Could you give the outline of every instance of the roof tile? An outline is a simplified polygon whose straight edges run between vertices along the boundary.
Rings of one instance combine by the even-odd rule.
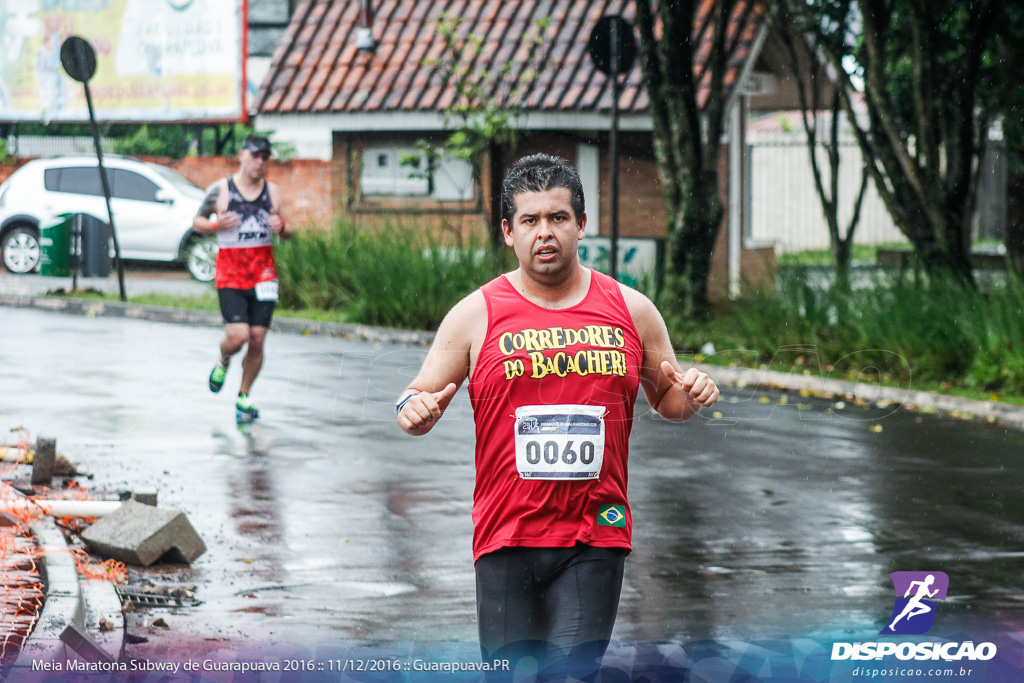
[[[611,80],[596,69],[586,50],[589,36],[599,17],[616,14],[633,21],[633,2],[623,0],[374,0],[373,34],[378,43],[374,52],[357,51],[355,41],[359,18],[359,0],[308,0],[296,10],[256,98],[257,110],[264,113],[337,111],[360,112],[415,111],[441,112],[455,105],[456,89],[442,80],[440,70],[433,64],[444,56],[444,42],[435,30],[442,16],[460,17],[459,36],[477,35],[483,42],[470,67],[473,73],[496,73],[510,64],[509,77],[513,80],[536,60],[538,50],[544,51],[544,68],[536,74],[523,93],[527,110],[607,112],[611,106]],[[763,16],[763,0],[738,0],[727,35],[731,46],[725,85],[733,86],[752,45]],[[712,0],[700,0],[697,34],[700,43],[694,64],[700,77],[699,104],[705,101],[709,84],[704,74],[713,31]],[[625,112],[645,112],[649,102],[638,66],[633,68],[621,84],[620,107]],[[490,94],[498,103],[509,98],[508,78],[504,86]],[[549,22],[538,45],[534,42],[538,34],[537,21],[547,16]]]

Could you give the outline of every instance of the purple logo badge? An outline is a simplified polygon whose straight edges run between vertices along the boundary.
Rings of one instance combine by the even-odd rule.
[[[887,634],[917,635],[926,633],[933,626],[937,602],[946,599],[949,580],[945,573],[937,571],[918,572],[904,571],[890,574],[894,587],[896,597],[893,612],[888,624],[880,633]]]

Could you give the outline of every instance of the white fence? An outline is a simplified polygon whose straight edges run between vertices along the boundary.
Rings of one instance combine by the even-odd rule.
[[[778,254],[816,249],[828,249],[830,244],[828,227],[816,189],[806,143],[792,141],[792,135],[789,140],[762,140],[748,144],[748,167],[750,175],[750,210],[747,236],[754,241],[774,244]],[[853,240],[859,244],[906,243],[905,237],[895,226],[870,179]],[[842,145],[840,150],[839,217],[843,237],[852,213],[860,184],[863,156],[854,141]],[[818,147],[818,160],[826,179],[829,173],[826,149]]]
[[[12,156],[25,157],[44,157],[83,154],[94,154],[95,150],[93,138],[88,136],[33,136],[11,135],[7,139],[7,153]],[[113,153],[114,139],[101,137],[100,142],[104,153]]]
[[[749,209],[745,236],[756,242],[774,244],[777,254],[829,248],[829,232],[815,185],[807,147],[802,135],[781,135],[776,137],[765,135],[747,145]],[[1005,161],[998,148],[994,148],[985,156],[973,229],[976,238],[991,239],[1005,235],[1006,187]],[[895,226],[870,178],[853,240],[858,244],[871,245],[908,242]],[[839,216],[841,233],[844,238],[860,185],[863,157],[854,140],[840,144]],[[826,149],[818,147],[818,159],[827,187],[829,170]]]

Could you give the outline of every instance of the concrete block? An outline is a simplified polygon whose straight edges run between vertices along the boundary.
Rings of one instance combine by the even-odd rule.
[[[94,644],[105,652],[111,660],[119,660],[124,648],[125,619],[122,610],[122,604],[114,584],[108,581],[87,581],[80,582],[80,589],[85,608],[84,630],[89,634]]]
[[[157,508],[129,499],[116,511],[87,528],[81,538],[96,552],[125,563],[140,566],[150,566],[167,553],[169,561],[191,563],[206,550],[205,545],[182,511]]]
[[[44,485],[49,486],[52,482],[56,457],[56,439],[37,437],[31,480],[32,485]]]
[[[94,663],[111,663],[115,661],[92,637],[89,633],[74,624],[69,624],[61,633],[60,638],[66,646],[74,651],[87,662]]]
[[[156,506],[158,497],[157,491],[153,489],[134,490],[131,495],[131,499],[144,504],[152,506]]]

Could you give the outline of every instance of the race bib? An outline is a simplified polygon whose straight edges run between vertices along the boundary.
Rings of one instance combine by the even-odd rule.
[[[589,480],[599,478],[603,461],[605,438],[603,415],[608,411],[603,406],[583,405],[550,405],[546,406],[524,406],[516,409],[514,442],[517,468],[522,479],[573,480]]]
[[[274,280],[270,281],[260,282],[255,285],[255,297],[258,301],[269,302],[274,302],[278,301],[278,282]]]

